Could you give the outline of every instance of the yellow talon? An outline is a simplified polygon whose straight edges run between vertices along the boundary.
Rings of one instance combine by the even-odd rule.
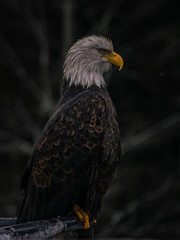
[[[91,222],[91,224],[93,224],[97,223],[97,220],[95,219],[94,218]]]
[[[87,213],[76,204],[75,203],[73,210],[78,217],[80,221],[83,221],[84,219],[84,229],[86,229],[90,228],[89,217],[90,212],[89,214],[89,212]]]
[[[83,216],[84,218],[84,229],[86,229],[90,228],[89,217],[85,212]]]
[[[73,210],[78,217],[80,221],[83,221],[83,216],[80,211],[80,207],[76,204],[75,203]]]

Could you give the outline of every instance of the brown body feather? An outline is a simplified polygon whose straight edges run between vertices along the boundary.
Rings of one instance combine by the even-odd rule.
[[[102,198],[116,172],[120,157],[120,137],[118,124],[114,107],[107,91],[105,88],[101,89],[93,86],[85,90],[80,87],[71,86],[71,88],[65,91],[55,112],[46,125],[41,134],[36,144],[31,158],[22,179],[21,187],[22,191],[17,212],[18,222],[23,222],[59,216],[63,216],[71,213],[76,202],[82,209],[91,211],[91,216],[94,217],[100,209]]]

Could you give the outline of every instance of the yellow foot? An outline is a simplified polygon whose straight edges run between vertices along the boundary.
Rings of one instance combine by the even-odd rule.
[[[94,218],[91,222],[91,224],[93,224],[97,223],[97,220],[95,219]]]
[[[90,214],[88,211],[87,213],[76,204],[75,203],[73,210],[78,217],[80,221],[84,221],[84,229],[86,229],[90,228],[89,218]]]

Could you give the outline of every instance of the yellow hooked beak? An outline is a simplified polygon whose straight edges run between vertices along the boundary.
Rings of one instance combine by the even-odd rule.
[[[108,61],[115,65],[120,67],[119,70],[120,71],[122,69],[123,65],[123,60],[121,56],[115,52],[112,52],[112,56],[105,56],[101,57],[104,58],[108,59]]]

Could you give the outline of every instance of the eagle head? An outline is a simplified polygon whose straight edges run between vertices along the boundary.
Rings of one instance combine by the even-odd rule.
[[[67,53],[64,65],[64,78],[69,84],[69,86],[73,85],[79,85],[85,88],[87,88],[92,85],[96,85],[99,87],[105,87],[105,82],[103,77],[103,73],[109,70],[111,63],[115,65],[120,67],[120,71],[123,66],[123,61],[120,55],[119,55],[113,51],[113,46],[112,41],[102,36],[91,35],[93,36],[88,36],[81,39],[74,43]]]

